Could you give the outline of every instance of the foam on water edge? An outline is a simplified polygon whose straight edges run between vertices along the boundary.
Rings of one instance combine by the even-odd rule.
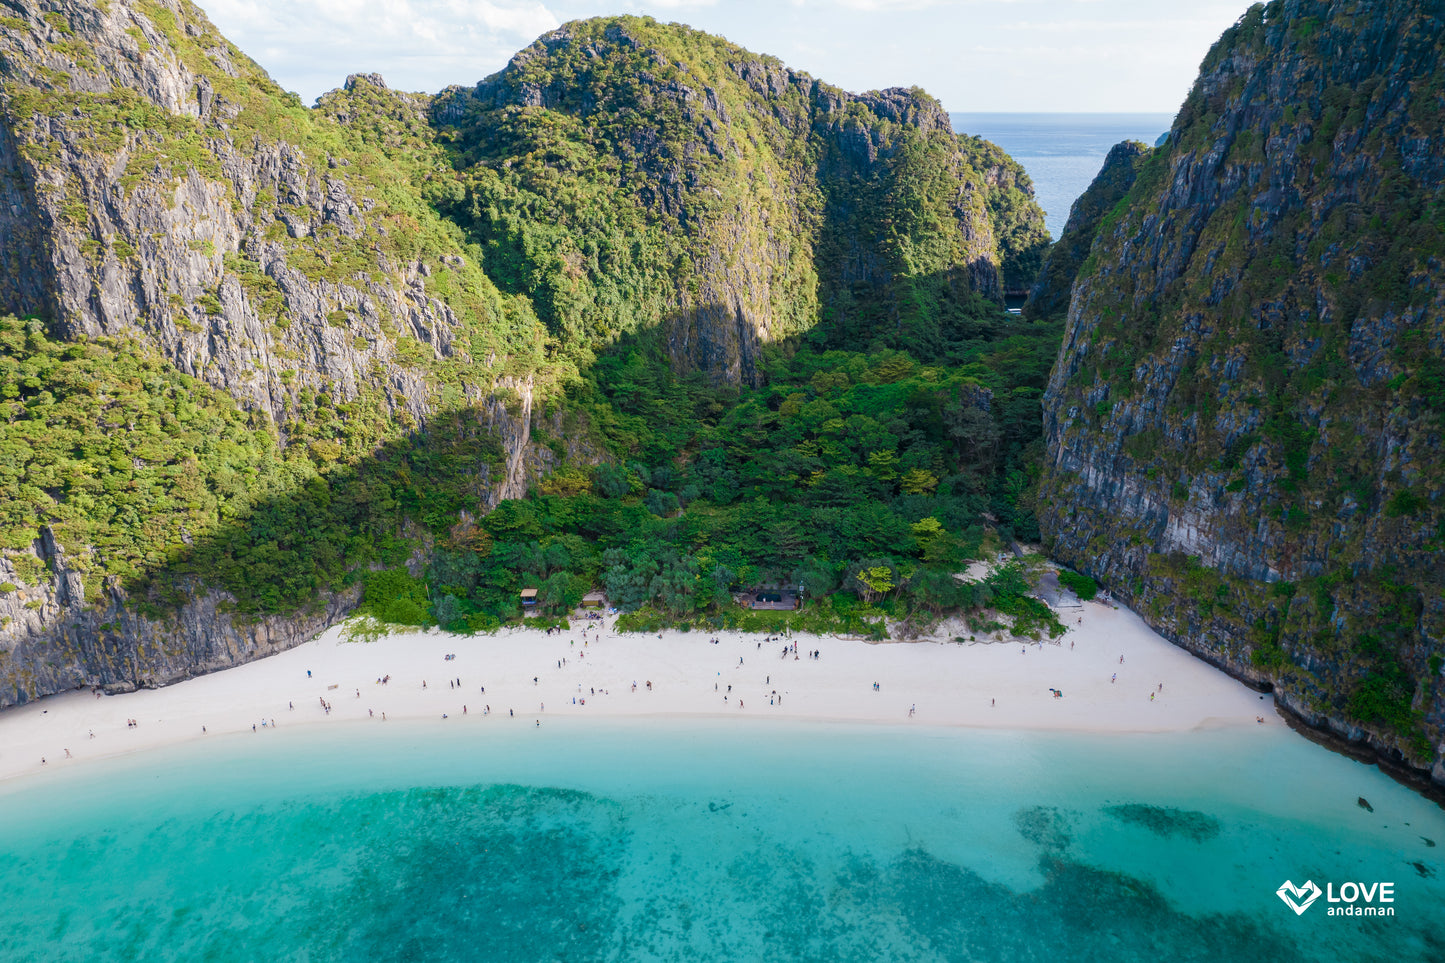
[[[437,723],[233,736],[0,786],[1,957],[8,959],[399,959],[900,959],[1390,959],[1445,959],[1438,909],[1445,892],[1439,873],[1445,818],[1437,807],[1368,769],[1274,728],[1128,736],[697,721],[584,723],[517,719],[481,731]],[[1361,921],[1327,918],[1323,901],[1299,918],[1273,895],[1283,880],[1396,882],[1396,917]]]

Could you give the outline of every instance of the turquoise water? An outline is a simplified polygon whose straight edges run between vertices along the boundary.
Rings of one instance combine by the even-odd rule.
[[[494,720],[247,734],[9,783],[0,792],[0,960],[402,961],[509,960],[1391,960],[1445,960],[1442,863],[1445,813],[1371,769],[1317,748],[1281,728],[1128,736],[694,722],[516,725]],[[1324,897],[1298,917],[1274,895],[1283,880],[1395,882],[1395,918],[1329,918]]]
[[[1045,212],[1046,225],[1053,239],[1060,237],[1072,205],[1097,175],[1109,150],[1123,140],[1138,140],[1151,145],[1171,127],[1173,115],[1141,113],[1079,114],[1035,113],[954,113],[950,115],[955,131],[981,136],[1003,148],[1025,168],[1033,182],[1038,203]]]

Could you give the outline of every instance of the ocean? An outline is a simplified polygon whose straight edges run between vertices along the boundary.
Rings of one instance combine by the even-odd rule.
[[[1170,127],[1174,115],[1133,113],[1115,114],[955,113],[950,115],[955,131],[981,136],[1001,147],[1024,166],[1033,181],[1038,202],[1045,212],[1050,237],[1057,240],[1067,220],[1070,207],[1096,177],[1110,148],[1124,140],[1138,140],[1152,146]]]
[[[1413,961],[1445,960],[1444,877],[1445,812],[1371,768],[1319,748],[1279,725],[1148,735],[1098,735],[725,720],[505,722],[496,719],[250,732],[41,775],[0,785],[0,960],[25,961],[838,961]],[[1298,914],[1275,893],[1285,883],[1326,893]],[[1331,909],[1392,908],[1393,916],[1335,916]]]

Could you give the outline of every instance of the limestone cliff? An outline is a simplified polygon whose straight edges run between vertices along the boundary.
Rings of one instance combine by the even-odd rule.
[[[1073,284],[1088,255],[1101,223],[1124,199],[1133,185],[1139,168],[1149,155],[1151,149],[1139,142],[1124,141],[1110,150],[1099,172],[1084,193],[1074,202],[1062,234],[1048,250],[1023,310],[1024,315],[1034,321],[1067,312]]]
[[[362,572],[420,562],[437,544],[476,546],[475,518],[568,461],[570,486],[588,485],[583,467],[605,459],[582,407],[567,400],[599,353],[622,339],[650,340],[678,373],[702,372],[724,386],[757,382],[762,345],[808,332],[860,344],[898,345],[954,327],[973,310],[995,315],[999,288],[1029,274],[1046,239],[1026,174],[993,144],[954,136],[938,103],[916,89],[851,95],[713,37],[635,17],[574,23],[541,39],[481,85],[430,96],[390,91],[376,74],[356,74],[308,110],[220,34],[189,0],[0,0],[0,498],[0,706],[75,685],[154,685],[245,660],[300,641],[348,612]]]
[[[472,467],[481,504],[521,495],[558,454],[531,441],[533,391],[547,391],[560,375],[543,363],[547,333],[509,305],[433,209],[410,187],[420,171],[444,162],[434,148],[383,154],[335,116],[342,111],[372,135],[391,115],[425,120],[427,97],[392,93],[374,75],[351,79],[318,110],[307,110],[217,32],[200,11],[184,0],[119,0],[104,4],[7,2],[0,11],[0,312],[43,317],[53,337],[96,344],[117,338],[228,394],[253,414],[255,428],[296,452],[324,451],[318,470],[370,457],[376,445],[421,429],[442,409],[458,412],[499,441],[500,458],[477,458]],[[171,573],[160,607],[127,598],[125,588],[157,559],[118,548],[116,535],[136,527],[176,541],[170,555],[198,543],[224,516],[175,510],[147,520],[131,511],[98,528],[76,524],[75,495],[51,484],[36,517],[6,510],[0,579],[0,705],[80,684],[127,686],[166,681],[253,658],[303,640],[345,614],[358,596],[355,588],[325,588],[298,612],[237,611],[232,593],[200,576]],[[137,449],[134,486],[176,470]],[[29,449],[8,449],[24,493]],[[60,392],[38,382],[19,402],[46,401]],[[317,401],[340,416],[329,428],[315,418]],[[571,448],[586,460],[585,434]]]
[[[1442,7],[1422,0],[1277,0],[1253,7],[1213,48],[1165,143],[1143,162],[1124,201],[1104,217],[1072,291],[1065,340],[1044,402],[1047,453],[1039,505],[1041,525],[1057,557],[1101,578],[1169,637],[1236,674],[1274,687],[1282,703],[1309,720],[1445,781],[1445,680],[1445,589],[1440,566],[1445,540],[1441,445],[1445,424],[1445,91]]]
[[[449,211],[487,251],[488,266],[505,288],[530,295],[547,325],[567,343],[598,346],[617,335],[657,328],[677,370],[702,369],[722,381],[756,383],[759,345],[807,332],[821,321],[857,344],[899,329],[927,328],[939,323],[914,290],[998,299],[1003,275],[1031,274],[1046,237],[1027,177],[1016,163],[987,142],[955,136],[941,105],[920,90],[894,89],[855,96],[715,37],[644,18],[618,17],[567,24],[516,55],[505,69],[470,89],[450,88],[431,108],[453,146],[460,179],[449,185]]]

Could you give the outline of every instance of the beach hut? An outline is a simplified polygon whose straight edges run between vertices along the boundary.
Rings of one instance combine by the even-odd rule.
[[[535,607],[537,603],[538,590],[534,588],[522,589],[520,595],[522,607]]]
[[[604,609],[606,602],[606,598],[604,593],[598,592],[593,592],[584,596],[581,601],[581,607],[585,609]]]

